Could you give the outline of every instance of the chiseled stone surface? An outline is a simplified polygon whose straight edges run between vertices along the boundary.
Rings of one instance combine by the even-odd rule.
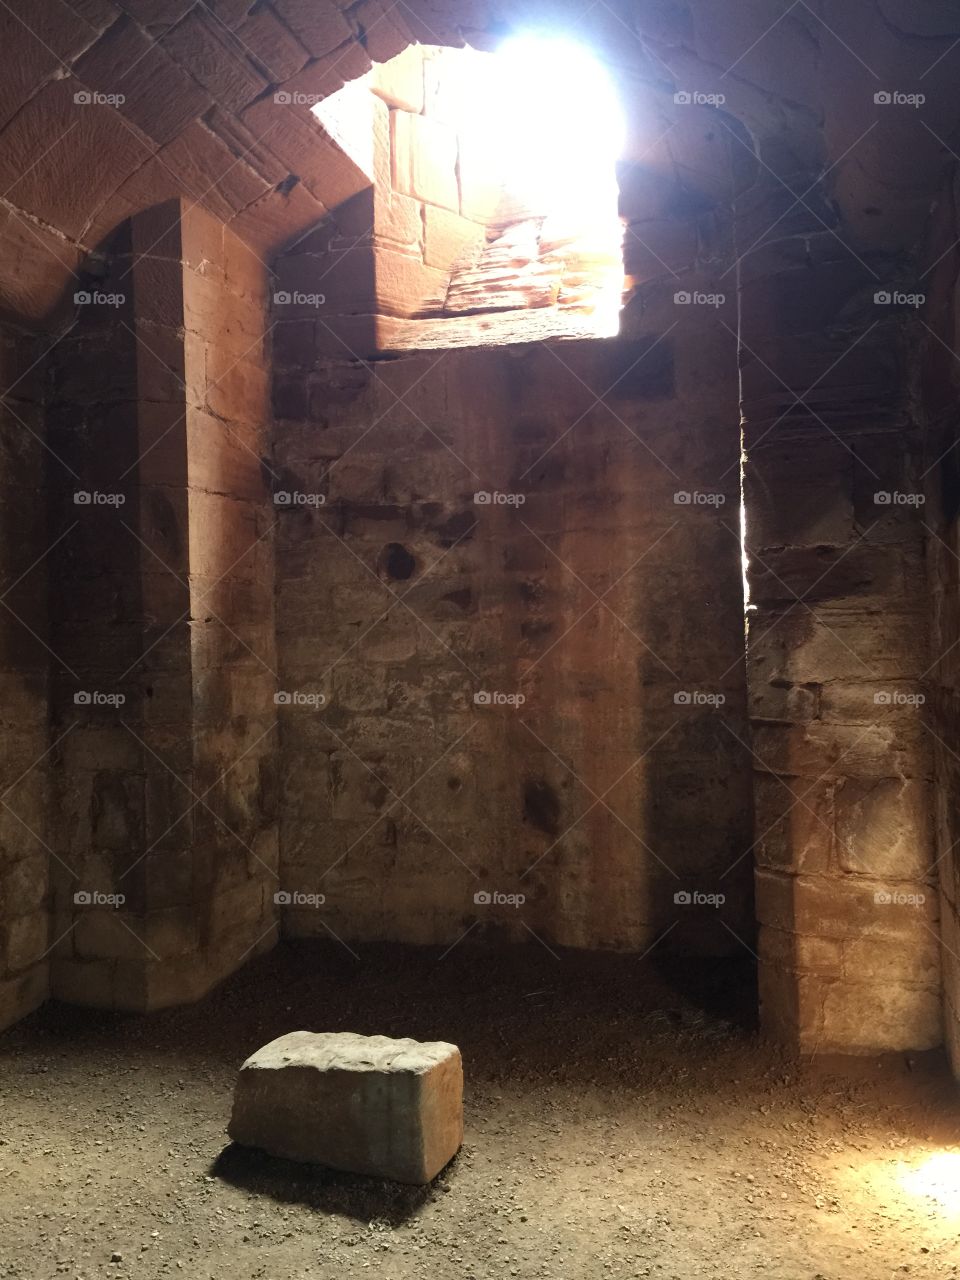
[[[299,1031],[276,1038],[245,1061],[238,1078],[229,1133],[234,1141],[283,1157],[322,1164],[337,1169],[416,1184],[426,1184],[454,1157],[462,1142],[462,1064],[459,1050],[454,1044],[354,1034]]]

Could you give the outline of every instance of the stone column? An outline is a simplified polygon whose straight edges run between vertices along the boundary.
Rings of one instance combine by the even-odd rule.
[[[94,292],[104,300],[82,311],[79,326],[58,353],[51,437],[62,465],[55,519],[64,528],[55,570],[54,649],[61,660],[53,699],[61,784],[56,884],[54,994],[69,1001],[136,1010],[193,999],[273,938],[275,865],[270,762],[275,726],[270,530],[273,516],[263,483],[257,437],[265,423],[265,270],[213,217],[177,200],[131,218],[104,256]]]
[[[823,223],[799,210],[745,256],[741,265],[741,353],[747,572],[749,591],[748,673],[755,767],[755,845],[762,1023],[771,1033],[802,1050],[858,1052],[934,1046],[940,1039],[938,911],[932,873],[930,740],[922,721],[927,656],[919,431],[905,372],[909,320],[881,295],[895,286],[894,265],[875,256],[868,261],[844,245]],[[748,246],[762,227],[742,228]]]

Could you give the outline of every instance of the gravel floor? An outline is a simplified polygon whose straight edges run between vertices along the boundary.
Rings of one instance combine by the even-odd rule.
[[[381,946],[361,949],[359,962],[333,943],[288,945],[248,967],[201,1005],[134,1019],[50,1006],[0,1037],[0,1277],[189,1276],[198,1280],[300,1280],[355,1275],[473,1280],[610,1277],[773,1277],[777,1280],[863,1280],[954,1275],[960,1266],[960,1116],[957,1095],[939,1054],[794,1063],[759,1040],[742,1015],[753,1006],[750,973],[734,965],[671,966],[669,974],[625,956],[550,955],[536,944],[502,953],[461,946],[441,961],[440,952]],[[277,1035],[301,1027],[455,1040],[465,1056],[466,1139],[460,1157],[427,1189],[406,1188],[287,1163],[227,1145],[225,1130],[236,1069],[247,1053]]]

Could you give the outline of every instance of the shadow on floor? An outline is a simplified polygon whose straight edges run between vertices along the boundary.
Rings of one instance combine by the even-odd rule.
[[[383,1221],[396,1228],[415,1216],[424,1205],[436,1198],[447,1178],[456,1169],[457,1157],[428,1186],[416,1186],[345,1173],[320,1166],[277,1158],[257,1150],[230,1142],[209,1168],[209,1175],[257,1196],[267,1195],[279,1203],[303,1205],[317,1212],[348,1217],[366,1225],[374,1221]]]
[[[737,959],[644,958],[629,954],[547,950],[537,945],[498,947],[465,943],[447,954],[442,948],[375,944],[359,947],[357,957],[332,941],[290,941],[250,963],[198,1004],[136,1016],[49,1004],[0,1038],[0,1056],[14,1051],[23,1037],[40,1035],[54,1052],[101,1045],[113,1055],[135,1059],[145,1046],[167,1064],[221,1072],[232,1081],[241,1063],[264,1043],[293,1030],[340,1031],[456,1042],[464,1056],[468,1081],[535,1080],[545,1073],[556,1080],[604,1086],[619,1083],[625,1054],[650,1060],[676,1036],[679,1048],[730,1041],[747,1045],[754,1041],[756,997],[753,969]]]

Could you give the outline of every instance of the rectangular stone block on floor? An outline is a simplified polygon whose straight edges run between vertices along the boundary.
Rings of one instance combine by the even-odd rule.
[[[428,1184],[455,1155],[462,1143],[462,1061],[454,1044],[353,1034],[298,1031],[279,1037],[253,1054],[241,1067],[228,1134],[234,1141],[281,1157],[326,1165],[331,1168],[414,1184]]]

